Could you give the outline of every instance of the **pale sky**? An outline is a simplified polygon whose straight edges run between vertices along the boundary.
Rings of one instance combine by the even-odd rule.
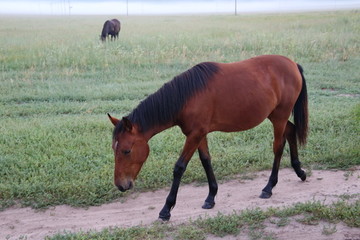
[[[118,14],[122,15],[157,14],[179,14],[234,13],[236,4],[237,13],[266,12],[284,12],[322,10],[351,9],[360,9],[360,0],[266,0],[225,0],[193,1],[178,1],[174,0],[170,1],[142,0],[121,0],[115,1],[107,0],[103,1],[91,0],[0,0],[0,14],[32,14],[59,15],[98,14]]]

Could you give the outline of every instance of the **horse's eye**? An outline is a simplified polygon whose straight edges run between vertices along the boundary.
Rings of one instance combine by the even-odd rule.
[[[129,150],[123,150],[123,154],[126,155],[130,154],[131,151]]]

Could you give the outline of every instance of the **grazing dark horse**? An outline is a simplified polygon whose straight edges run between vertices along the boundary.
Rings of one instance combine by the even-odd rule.
[[[297,175],[304,182],[306,178],[306,174],[301,168],[298,158],[297,141],[301,144],[306,144],[308,125],[308,115],[307,90],[302,67],[284,56],[272,55],[265,55],[256,57],[243,61],[231,63],[223,63],[205,62],[197,65],[176,77],[144,100],[127,116],[120,120],[109,115],[111,122],[115,125],[112,146],[115,158],[114,182],[120,191],[125,191],[131,189],[138,174],[149,153],[148,140],[158,133],[178,124],[186,138],[185,145],[174,167],[172,187],[158,218],[169,221],[171,209],[175,206],[178,189],[181,179],[190,159],[197,149],[208,180],[209,188],[209,193],[202,207],[206,209],[214,208],[218,187],[212,167],[206,136],[209,132],[218,131],[228,132],[243,131],[254,128],[267,118],[273,123],[274,139],[273,143],[274,161],[272,171],[268,182],[261,194],[260,198],[271,198],[273,187],[277,184],[280,161],[287,140],[290,150],[291,164]],[[292,112],[294,116],[294,124],[288,120]]]
[[[102,31],[101,36],[100,35],[102,41],[106,41],[106,39],[108,36],[109,35],[111,36],[111,40],[118,38],[121,27],[120,21],[116,19],[111,19],[113,20],[108,20],[104,23]]]

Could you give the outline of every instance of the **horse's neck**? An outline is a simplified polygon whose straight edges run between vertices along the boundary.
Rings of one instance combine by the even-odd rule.
[[[152,137],[161,132],[165,130],[174,126],[176,126],[174,125],[176,124],[168,122],[170,123],[168,123],[160,126],[157,126],[153,127],[145,132],[144,135],[147,140],[147,141],[151,139]]]
[[[107,36],[105,35],[107,35],[109,31],[108,30],[108,26],[105,26],[102,31],[102,36],[105,37]]]

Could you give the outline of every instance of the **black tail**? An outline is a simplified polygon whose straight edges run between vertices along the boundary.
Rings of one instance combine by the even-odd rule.
[[[308,102],[307,91],[306,82],[303,73],[303,68],[298,63],[297,65],[302,78],[302,88],[298,98],[293,109],[294,121],[296,128],[297,139],[301,145],[305,145],[308,133]]]

